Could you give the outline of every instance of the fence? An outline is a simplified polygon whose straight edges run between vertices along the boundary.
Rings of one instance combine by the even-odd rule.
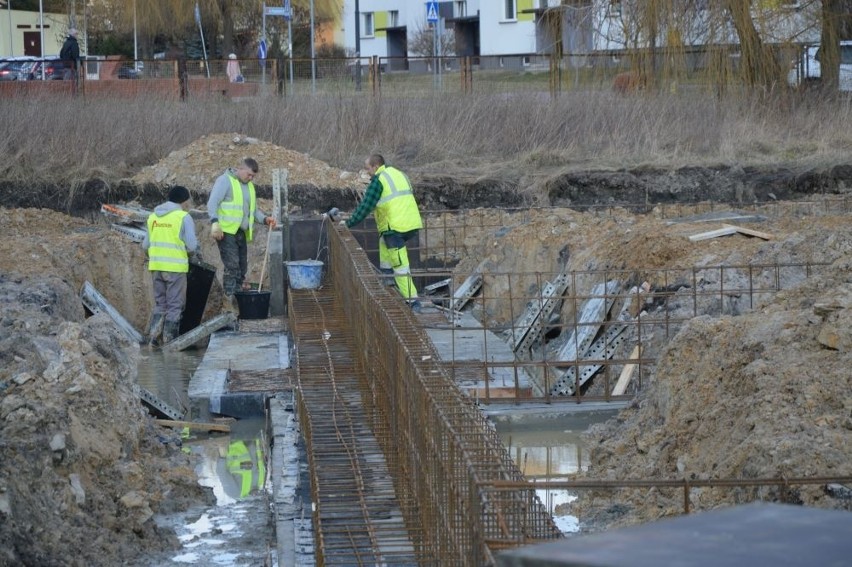
[[[476,94],[505,95],[513,93],[529,93],[552,96],[571,91],[609,91],[626,92],[645,89],[670,92],[701,91],[721,94],[738,86],[739,47],[735,45],[718,45],[697,48],[615,51],[563,54],[517,54],[485,56],[304,58],[213,60],[123,60],[112,58],[87,60],[80,90],[83,94],[97,96],[158,96],[180,100],[211,97],[331,95],[364,96],[421,96],[425,94]],[[778,79],[783,84],[797,84],[804,46],[794,45],[772,46],[785,76]],[[26,96],[35,92],[66,92],[70,87],[22,79],[0,81],[0,96]]]

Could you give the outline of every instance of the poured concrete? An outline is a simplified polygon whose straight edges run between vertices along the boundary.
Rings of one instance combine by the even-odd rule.
[[[264,394],[230,394],[227,390],[228,371],[277,371],[290,366],[290,342],[284,333],[252,333],[218,332],[212,335],[203,360],[197,368],[188,385],[188,395],[191,407],[190,411],[193,419],[207,420],[213,414],[224,414],[236,417],[245,417],[259,404],[261,415]],[[231,408],[231,414],[224,411]]]
[[[508,343],[491,331],[485,328],[470,313],[462,312],[456,319],[458,326],[448,321],[445,313],[437,310],[427,303],[423,307],[423,312],[418,319],[443,360],[449,363],[459,362],[486,361],[490,364],[513,364],[515,360],[514,353]],[[514,368],[510,366],[492,366],[487,368],[488,384],[490,389],[494,389],[493,396],[502,389],[512,389],[516,386],[522,391],[529,391],[533,384],[524,368]],[[477,378],[460,380],[456,376],[456,383],[464,390],[483,393],[487,382],[484,369]],[[517,384],[514,383],[517,372]]]

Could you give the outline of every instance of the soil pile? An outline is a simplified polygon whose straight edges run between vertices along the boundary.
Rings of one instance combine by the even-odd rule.
[[[124,338],[105,314],[86,319],[75,288],[55,275],[9,276],[4,268],[0,281],[0,330],[0,466],[0,563],[4,565],[120,565],[142,554],[177,547],[175,535],[158,529],[151,519],[155,512],[173,510],[205,499],[188,457],[181,452],[179,438],[154,426],[133,391],[139,347]]]
[[[204,136],[185,147],[174,151],[156,164],[145,167],[131,179],[140,186],[150,182],[156,185],[183,185],[202,194],[208,194],[215,180],[226,168],[237,166],[244,157],[251,157],[258,161],[261,170],[253,182],[259,186],[271,186],[273,169],[288,169],[288,184],[293,185],[343,189],[359,185],[360,174],[337,169],[307,155],[254,138],[235,133],[222,133]]]

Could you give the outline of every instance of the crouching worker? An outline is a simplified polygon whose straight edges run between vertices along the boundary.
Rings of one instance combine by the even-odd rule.
[[[181,317],[186,303],[187,275],[189,268],[189,256],[198,252],[198,244],[193,219],[188,213],[191,203],[189,190],[181,186],[173,186],[169,192],[168,201],[156,207],[147,220],[147,232],[142,244],[143,248],[147,250],[153,285],[154,305],[147,341],[153,346],[167,343],[178,336]],[[162,332],[162,341],[158,340]]]

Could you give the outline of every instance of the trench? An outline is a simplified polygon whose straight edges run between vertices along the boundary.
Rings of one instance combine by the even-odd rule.
[[[201,504],[182,511],[159,514],[153,519],[159,527],[174,531],[180,543],[180,548],[172,552],[155,554],[140,560],[139,565],[159,566],[164,564],[223,565],[276,565],[274,525],[270,516],[270,495],[268,491],[270,437],[267,423],[263,414],[242,419],[226,420],[231,429],[227,433],[181,430],[182,451],[197,456],[196,474],[200,485],[211,489],[214,499],[213,504]],[[193,373],[203,358],[206,348],[188,349],[177,352],[164,352],[143,347],[138,367],[138,383],[174,407],[188,406],[187,387]]]
[[[200,458],[196,470],[199,484],[211,489],[215,498],[215,504],[196,506],[184,511],[155,516],[156,525],[175,531],[181,546],[179,550],[150,556],[141,560],[140,565],[185,564],[215,564],[219,565],[276,564],[274,550],[276,536],[270,512],[270,495],[259,479],[267,466],[264,456],[270,449],[267,441],[270,437],[264,416],[258,416],[229,421],[232,430],[224,434],[185,431],[182,435],[183,450]],[[511,458],[531,483],[567,480],[588,466],[588,450],[582,435],[591,425],[605,421],[613,416],[617,410],[594,410],[547,417],[510,412],[490,417]],[[171,404],[187,403],[186,390],[190,377],[204,356],[205,349],[193,349],[172,353],[143,348],[138,368],[138,382]],[[579,532],[578,518],[561,512],[561,506],[576,499],[576,493],[561,489],[544,488],[535,491],[562,532],[567,534]],[[300,457],[300,467],[307,467],[303,450]],[[306,487],[302,492],[304,499],[309,497]]]
[[[691,203],[710,201],[740,206],[818,196],[848,194],[852,185],[852,165],[843,164],[821,167],[798,165],[755,166],[725,165],[690,166],[671,169],[647,166],[605,170],[564,170],[568,164],[555,164],[549,167],[531,168],[525,171],[456,175],[449,173],[411,170],[415,186],[415,194],[422,209],[433,211],[472,208],[546,206],[586,208],[605,206],[626,206],[633,209],[638,203],[650,209],[656,204]],[[9,208],[23,207],[46,208],[79,216],[99,211],[101,204],[134,202],[143,207],[152,208],[163,201],[163,188],[153,184],[136,184],[127,180],[95,179],[79,182],[29,180],[25,183],[14,181],[0,181],[0,205]],[[334,207],[350,212],[357,204],[357,191],[294,184],[287,187],[290,206],[305,212],[324,212]],[[258,199],[272,199],[272,187],[257,186]],[[206,202],[206,194],[191,189],[191,196],[196,203]]]

